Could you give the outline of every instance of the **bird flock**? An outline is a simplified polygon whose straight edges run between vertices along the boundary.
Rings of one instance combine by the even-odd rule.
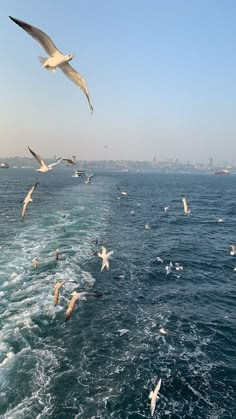
[[[89,92],[84,79],[69,63],[74,58],[74,54],[62,54],[48,35],[40,29],[19,19],[9,16],[11,20],[29,34],[43,49],[47,53],[48,57],[38,57],[42,67],[53,73],[59,69],[74,83],[82,90],[87,99],[91,113],[93,113],[93,107],[90,100]],[[36,159],[40,166],[36,171],[44,174],[49,172],[62,161],[66,162],[67,166],[73,166],[76,162],[76,156],[74,155],[70,158],[58,158],[54,163],[48,164],[34,151],[28,147],[30,153]],[[76,302],[91,297],[101,297],[102,294],[84,291],[78,292],[74,290],[71,294],[72,297],[69,302],[65,315],[65,321],[69,320],[75,308]],[[161,386],[161,378],[152,392],[149,393],[150,403],[150,413],[152,417],[155,411],[156,403],[159,398],[159,393]],[[31,188],[24,199],[21,218],[22,222],[25,217],[28,204],[33,201],[32,196],[41,181],[37,180]],[[109,269],[109,259],[114,253],[112,250],[107,252],[105,247],[101,245],[101,253],[95,252],[96,256],[102,259],[101,272],[104,268]],[[54,295],[53,297],[54,305],[57,306],[60,296],[60,291],[68,283],[76,283],[76,281],[68,280],[58,281],[54,286]],[[182,271],[184,267],[177,262],[173,263],[171,262],[165,266],[166,276],[175,268],[176,271]],[[184,195],[182,196],[183,210],[185,215],[190,215],[190,207]],[[128,193],[117,186],[120,195],[119,200],[122,197],[128,197]],[[230,255],[236,256],[236,246],[231,244],[231,250]],[[38,269],[38,255],[32,261],[34,268]],[[162,335],[168,335],[168,331],[161,327],[159,331]],[[85,181],[86,184],[90,184],[91,180],[94,175],[92,173]],[[129,331],[126,329],[119,329],[120,336]],[[163,259],[159,256],[156,258],[157,262],[163,263]],[[166,214],[169,210],[169,205],[163,208]],[[145,224],[145,229],[149,229],[152,227],[148,224]],[[57,251],[55,255],[56,260],[60,259]],[[104,145],[104,148],[108,148],[108,145]],[[132,210],[132,215],[135,213]]]

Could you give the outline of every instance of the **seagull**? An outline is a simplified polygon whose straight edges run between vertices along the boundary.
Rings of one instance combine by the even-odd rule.
[[[156,260],[161,263],[163,263],[163,259],[158,256],[157,258],[156,256]]]
[[[168,335],[168,331],[161,327],[159,330],[160,333],[164,335]]]
[[[173,265],[171,261],[169,264],[170,265],[165,266],[166,274],[167,276],[171,271],[171,269]]]
[[[76,162],[76,156],[74,155],[73,154],[72,159],[63,158],[63,161],[67,161],[68,164],[66,165],[69,166],[74,165]]]
[[[118,329],[117,331],[120,335],[121,336],[124,334],[129,332],[129,330],[127,329]]]
[[[231,249],[230,255],[233,255],[231,256],[236,255],[236,246],[234,245],[230,245],[232,250]]]
[[[72,283],[77,283],[76,281],[70,280],[65,280],[63,281],[58,281],[54,286],[54,305],[57,306],[59,297],[59,292],[60,288],[64,286],[64,284],[69,282]]]
[[[164,207],[164,211],[165,213],[169,210],[169,206],[165,206],[167,207]]]
[[[178,270],[183,270],[183,266],[181,266],[177,261],[175,264],[175,269]]]
[[[156,402],[159,398],[158,394],[161,386],[161,379],[160,379],[157,384],[156,388],[152,391],[150,392],[149,397],[151,400],[151,407],[150,405],[151,412],[151,416],[153,416],[155,410],[156,404]]]
[[[65,315],[65,321],[66,321],[70,318],[75,306],[76,301],[83,298],[84,296],[86,300],[86,297],[94,296],[92,297],[101,297],[102,295],[103,294],[98,294],[87,292],[77,292],[75,291],[71,293],[72,297],[72,298],[69,303],[68,308]]]
[[[122,191],[118,186],[117,188],[121,193],[121,195],[126,196],[128,196],[128,193],[124,191]]]
[[[56,162],[48,165],[46,165],[43,159],[32,150],[28,147],[29,150],[34,157],[38,162],[40,164],[40,168],[36,170],[36,171],[44,173],[52,170],[55,165],[59,164],[62,159],[60,158],[58,158]]]
[[[92,175],[89,175],[85,181],[86,184],[90,184],[91,182],[91,180],[94,175],[95,174],[90,174]]]
[[[32,261],[32,263],[35,269],[38,268],[38,257],[35,257]]]
[[[108,260],[110,257],[114,252],[112,251],[108,252],[107,254],[106,249],[103,245],[101,248],[102,248],[102,253],[98,253],[98,256],[102,258],[103,260],[101,270],[101,272],[104,268],[105,267],[106,267],[108,271],[109,267],[109,262]]]
[[[104,148],[108,148],[108,145],[104,145]]]
[[[28,203],[33,201],[32,197],[31,199],[32,194],[38,185],[39,183],[39,181],[37,181],[30,190],[26,196],[23,203],[22,214],[21,222],[22,221],[23,221],[26,211],[26,210]]]
[[[74,54],[70,54],[64,55],[58,50],[53,42],[47,34],[41,30],[21,20],[9,16],[11,20],[23,29],[37,41],[49,56],[48,58],[39,57],[39,61],[42,63],[43,67],[51,71],[52,72],[56,72],[57,67],[61,69],[64,74],[79,87],[83,91],[87,98],[90,108],[91,113],[93,112],[93,108],[91,104],[88,90],[84,78],[68,63],[74,58]]]
[[[184,208],[184,212],[185,214],[189,214],[190,212],[190,208],[188,206],[186,199],[184,195],[182,195],[182,200]]]
[[[149,224],[145,224],[144,228],[145,226],[145,229],[151,229],[150,225]]]

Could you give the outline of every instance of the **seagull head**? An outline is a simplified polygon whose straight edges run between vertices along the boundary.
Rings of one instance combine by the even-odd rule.
[[[71,61],[73,59],[75,55],[71,54],[69,54],[67,55],[68,61]]]

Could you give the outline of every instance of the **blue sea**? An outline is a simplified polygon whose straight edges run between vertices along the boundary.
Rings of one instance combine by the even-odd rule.
[[[72,178],[73,170],[56,167],[52,172],[38,175],[33,169],[9,169],[0,171],[0,415],[1,419],[110,419],[138,419],[151,417],[149,394],[161,377],[160,395],[153,417],[165,419],[236,418],[236,256],[230,256],[231,244],[236,244],[236,176],[192,175],[165,175],[154,173],[97,172],[89,185],[81,178]],[[71,318],[65,323],[64,315],[74,289],[102,294],[101,298],[89,298],[77,302]],[[21,223],[22,201],[37,179],[41,182],[32,195],[33,202],[28,205],[25,218]],[[110,269],[101,271],[102,260],[97,255],[102,245],[114,252],[110,259]],[[53,305],[53,287],[58,280],[74,280],[61,289],[58,306]],[[191,211],[188,215],[183,213],[182,194],[186,195]],[[34,268],[31,260],[38,256],[38,269]],[[184,268],[177,271],[175,263],[179,263]],[[169,274],[164,267],[173,264]],[[117,187],[129,195],[123,197]],[[159,328],[164,328],[168,334],[162,334]],[[55,258],[55,251],[59,252],[59,260]]]

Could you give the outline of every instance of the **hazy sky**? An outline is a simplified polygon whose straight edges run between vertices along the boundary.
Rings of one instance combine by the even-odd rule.
[[[0,122],[1,126],[0,156],[29,156],[27,145],[44,157],[58,156],[69,157],[75,154],[78,159],[112,159],[151,160],[155,154],[158,160],[177,158],[182,161],[207,162],[211,155],[215,161],[236,159],[236,0],[39,0],[8,0],[0,4],[1,58]],[[53,40],[62,53],[76,55],[70,64],[82,74],[86,81],[95,113],[91,116],[86,97],[59,69],[54,75],[42,68],[37,57],[46,55],[40,46],[24,31],[9,19],[9,15],[25,21],[45,31]]]

